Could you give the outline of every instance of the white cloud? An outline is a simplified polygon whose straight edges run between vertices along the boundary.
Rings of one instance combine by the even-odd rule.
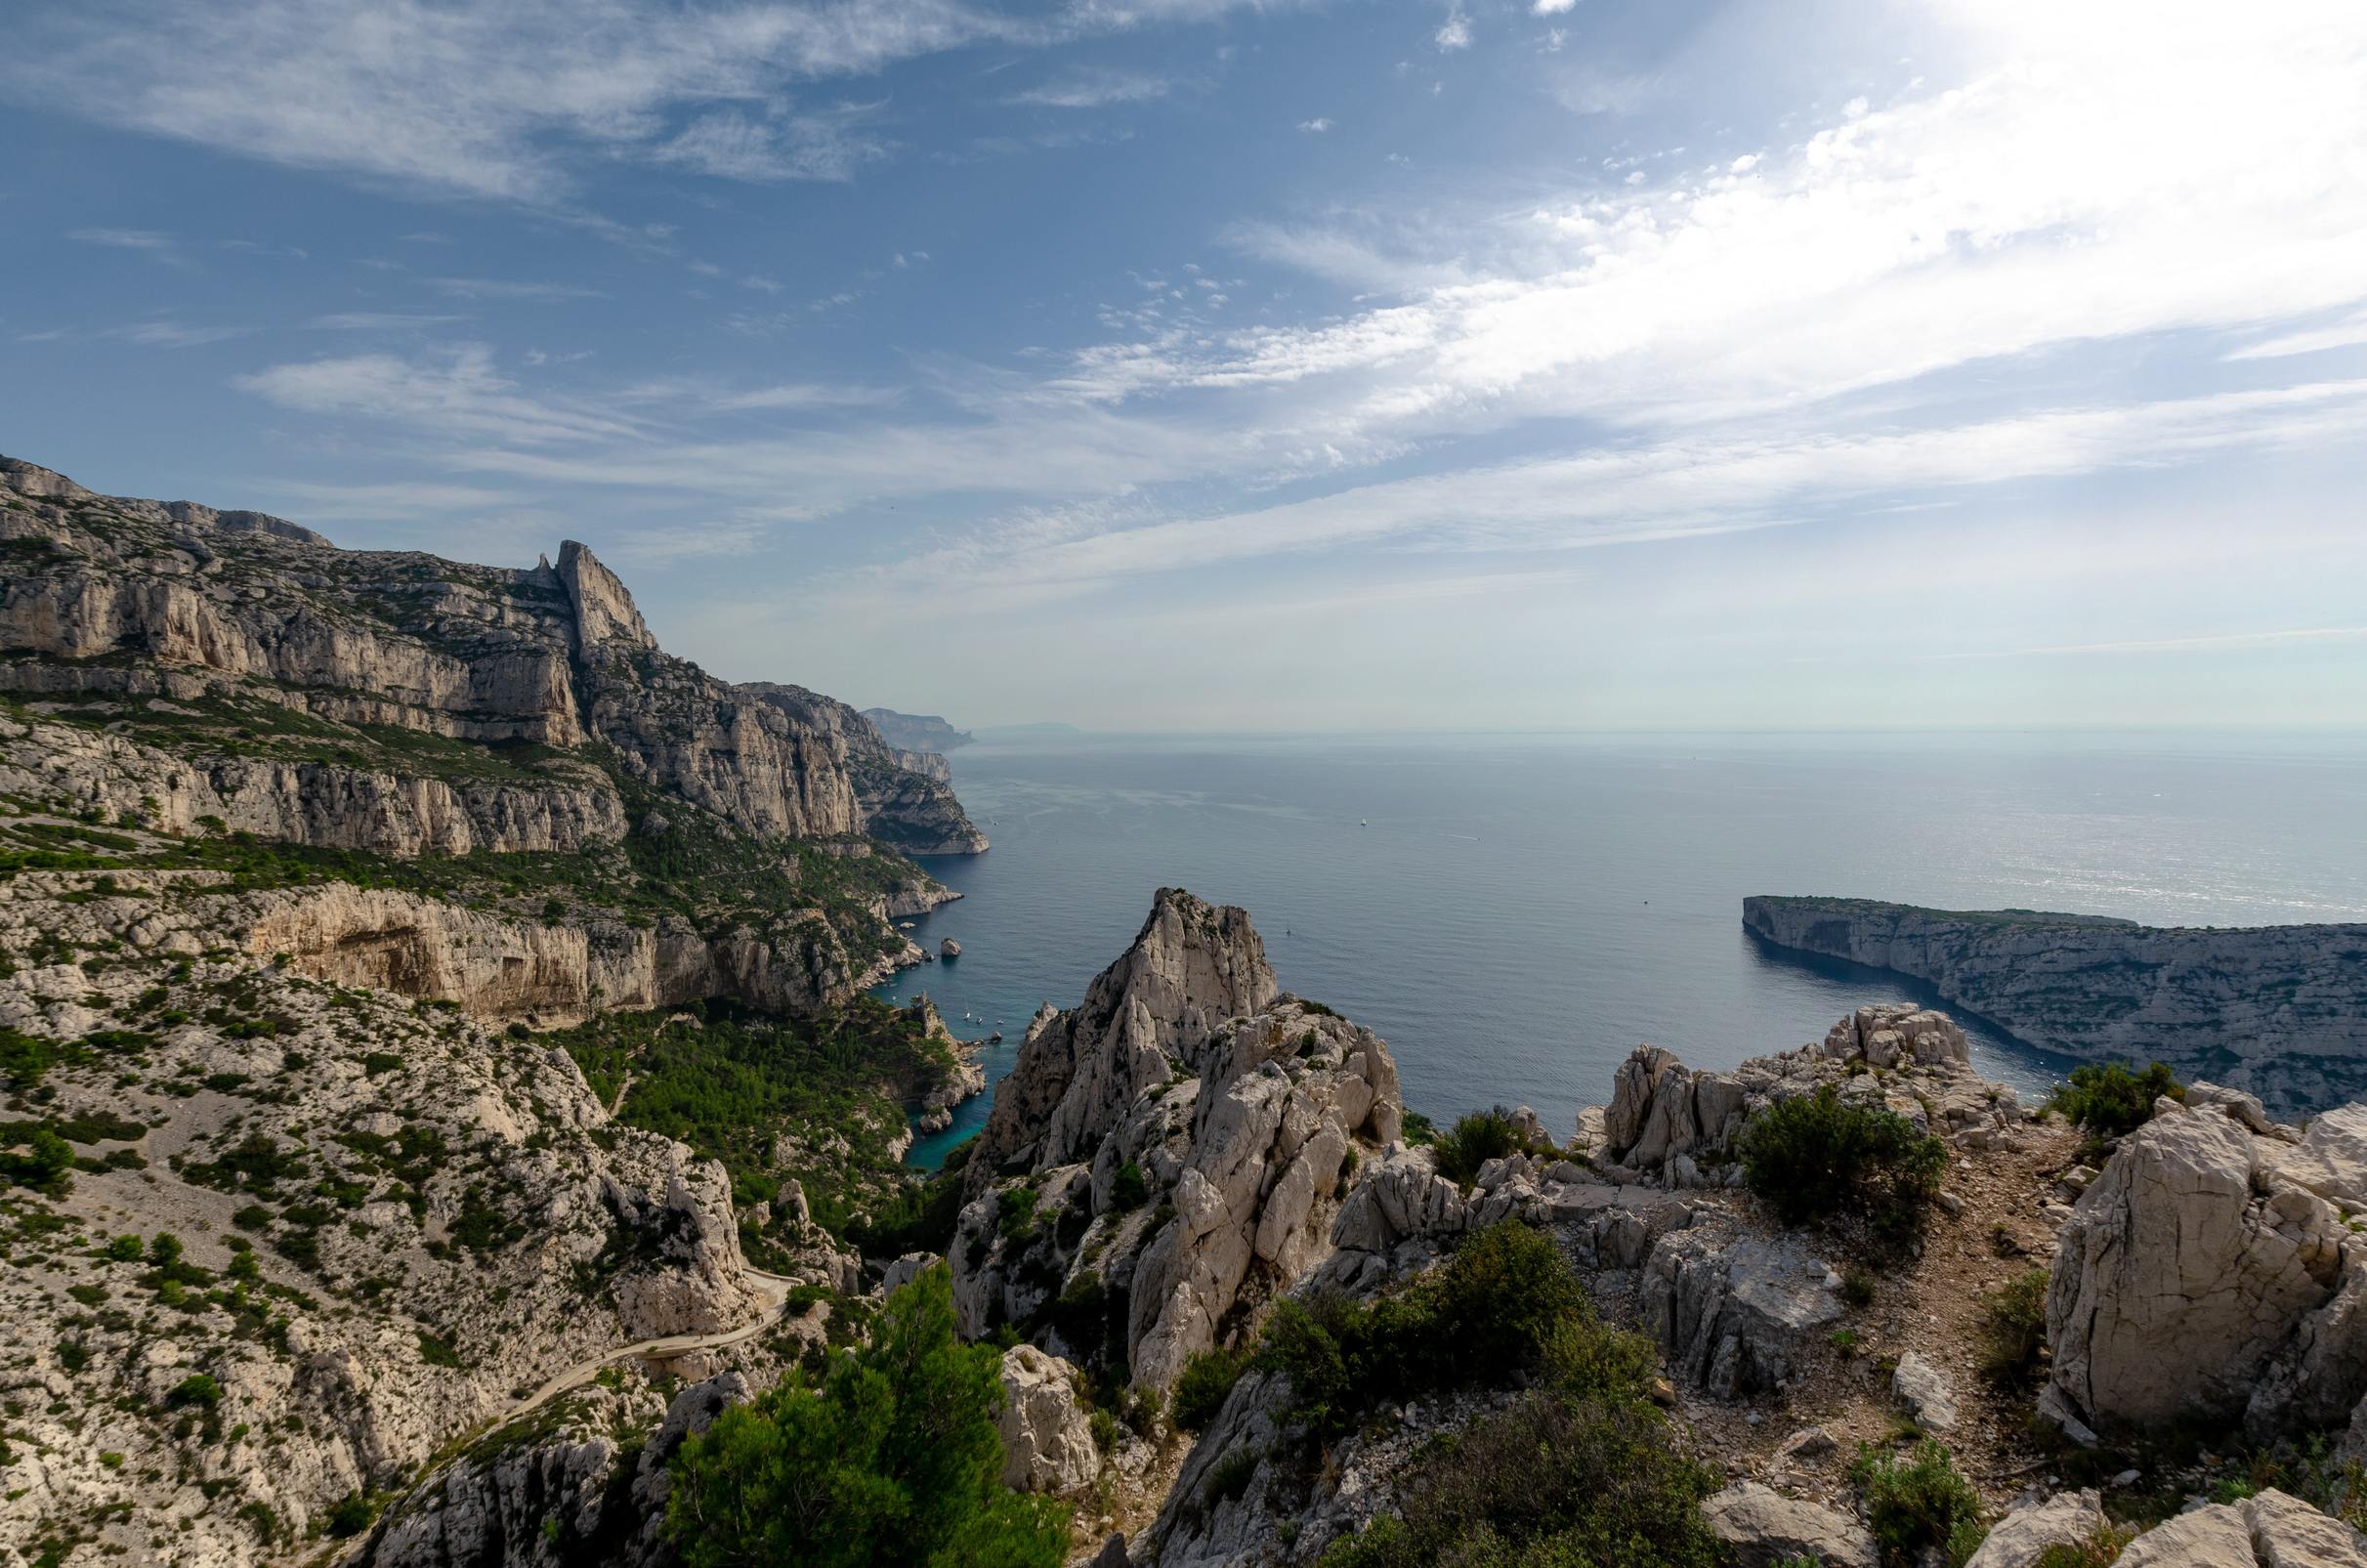
[[[65,237],[80,242],[140,251],[159,255],[168,255],[179,250],[179,242],[172,234],[156,231],[117,228],[85,228],[68,231]]]
[[[206,346],[244,334],[249,328],[234,326],[192,326],[170,320],[151,320],[119,326],[106,330],[106,336],[145,346],[178,349]]]
[[[2367,32],[2350,7],[2325,3],[2282,7],[2258,27],[2230,28],[2215,9],[2063,8],[2033,4],[1961,8],[1985,63],[1955,84],[1829,126],[1749,169],[1658,189],[1583,191],[1522,213],[1470,214],[1442,238],[1399,258],[1406,277],[1452,257],[1465,275],[1335,319],[1203,338],[1101,345],[1080,356],[1069,384],[1083,396],[1133,398],[1227,386],[1305,384],[1305,417],[1334,445],[1563,414],[1633,423],[1712,417],[1910,383],[1971,364],[2090,340],[2286,320],[2367,301]]]
[[[608,298],[606,291],[584,286],[552,281],[498,279],[468,277],[435,277],[427,280],[429,287],[441,294],[463,299],[532,300],[588,299]]]
[[[1077,69],[1054,81],[1008,96],[1003,102],[1014,106],[1070,109],[1095,108],[1115,105],[1147,103],[1162,99],[1174,92],[1178,84],[1170,78],[1110,68]]]
[[[1328,117],[1316,117],[1300,121],[1297,128],[1302,132],[1321,135],[1328,132],[1333,128],[1333,121]]]
[[[2328,324],[2277,336],[2232,351],[2225,358],[2234,360],[2283,358],[2367,344],[2367,312],[2361,312]]]
[[[421,327],[453,323],[467,319],[464,316],[403,313],[348,312],[317,316],[305,323],[309,328],[326,330],[386,330]]]
[[[10,47],[0,58],[0,94],[294,167],[335,170],[470,194],[554,205],[571,196],[579,165],[608,152],[652,156],[737,180],[841,179],[878,147],[842,129],[753,117],[742,106],[778,99],[803,82],[870,74],[901,61],[992,41],[1034,47],[1154,21],[1198,21],[1229,10],[1233,0],[1082,7],[1033,20],[963,0],[782,0],[760,5],[673,4],[668,0],[509,0],[505,3],[418,4],[411,0],[234,0],[197,6],[163,0],[92,0],[12,21]]]
[[[687,167],[715,177],[756,183],[799,180],[846,182],[864,164],[887,156],[887,145],[865,128],[878,114],[878,105],[851,105],[825,111],[759,117],[732,108],[703,115],[648,152],[654,161]]]
[[[413,431],[535,445],[569,442],[625,442],[642,436],[640,422],[615,412],[567,401],[528,395],[497,370],[492,351],[483,344],[468,344],[441,350],[415,360],[380,354],[279,364],[237,379],[234,384],[283,408],[324,415],[355,415],[393,423]]]
[[[1434,34],[1434,44],[1441,52],[1454,52],[1469,48],[1472,42],[1472,29],[1469,16],[1461,9],[1460,0],[1454,0],[1447,18]]]
[[[1543,17],[1565,14],[1574,10],[1578,0],[1534,0],[1531,10],[1533,15]]]

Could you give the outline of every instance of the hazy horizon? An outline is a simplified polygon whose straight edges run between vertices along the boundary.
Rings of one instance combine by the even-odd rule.
[[[2367,12],[2321,0],[2241,15],[2200,4],[1586,1],[763,4],[31,0],[0,64],[0,185],[17,219],[0,287],[0,448],[106,491],[279,512],[353,547],[411,548],[516,566],[577,536],[623,574],[662,642],[731,679],[777,679],[978,728],[1050,720],[1103,733],[1644,733],[2144,728],[2323,731],[2367,728]]]

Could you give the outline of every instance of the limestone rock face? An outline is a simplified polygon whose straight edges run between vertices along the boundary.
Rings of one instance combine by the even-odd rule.
[[[1340,1204],[1401,1129],[1403,1111],[1395,1066],[1381,1040],[1326,1010],[1279,995],[1260,941],[1242,910],[1214,908],[1181,890],[1162,889],[1132,948],[1092,982],[1078,1008],[1036,1017],[967,1165],[967,1201],[952,1250],[956,1303],[966,1333],[995,1320],[1023,1321],[1086,1267],[1103,1287],[1128,1290],[1123,1350],[1135,1380],[1161,1387],[1173,1380],[1187,1357],[1329,1257]]]
[[[0,1361],[57,1380],[10,1432],[18,1453],[42,1455],[36,1485],[20,1468],[0,1505],[0,1542],[37,1540],[47,1518],[121,1506],[125,1545],[172,1530],[175,1561],[250,1563],[258,1544],[241,1507],[265,1506],[299,1538],[343,1496],[403,1486],[446,1444],[589,1358],[654,1335],[740,1331],[758,1322],[769,1295],[742,1260],[725,1172],[667,1139],[616,1124],[566,1053],[376,992],[342,990],[219,947],[212,957],[139,939],[165,900],[126,879],[114,896],[49,897],[66,873],[23,873],[0,904],[0,949],[26,954],[37,933],[89,947],[120,943],[101,974],[67,963],[20,963],[0,979],[0,1027],[64,1047],[93,1038],[47,1074],[45,1113],[97,1123],[91,1165],[47,1205],[76,1232],[180,1237],[186,1265],[203,1271],[164,1336],[134,1320],[92,1323],[78,1337],[86,1377],[63,1377],[56,1304],[70,1289],[134,1305],[147,1263],[110,1260],[89,1248],[14,1254],[0,1274]],[[438,1536],[459,1563],[518,1554],[549,1516],[573,1517],[604,1491],[617,1434],[604,1425],[456,1481]],[[198,1372],[218,1382],[220,1429],[273,1433],[270,1447],[176,1427],[170,1392]],[[183,1502],[201,1481],[219,1504],[192,1510]]]
[[[2235,1504],[2211,1504],[2191,1509],[2136,1537],[2117,1559],[2122,1568],[2367,1568],[2367,1542],[2355,1531],[2285,1493],[2271,1489]]]
[[[789,942],[743,929],[704,934],[678,916],[638,924],[599,917],[565,925],[528,924],[408,893],[334,883],[317,889],[257,895],[245,902],[245,947],[258,954],[288,954],[299,971],[320,979],[457,1003],[473,1014],[563,1024],[580,1020],[601,1007],[645,1008],[676,1005],[710,996],[732,996],[773,1011],[809,1011],[880,978],[876,969],[859,968],[830,935],[810,925]]]
[[[1943,996],[2036,1045],[2078,1055],[2170,1062],[2185,1078],[2202,1071],[2258,1094],[2280,1112],[2317,1109],[2367,1095],[2367,925],[2291,925],[2250,929],[2152,928],[2101,917],[2017,911],[1953,912],[1859,900],[1754,897],[1744,901],[1745,927],[1778,945],[1890,969],[1928,982]]]
[[[2012,1089],[1983,1081],[1970,1070],[1965,1036],[1947,1015],[1903,1004],[1862,1006],[1836,1023],[1822,1041],[1787,1053],[1750,1059],[1729,1073],[1689,1069],[1674,1053],[1648,1044],[1637,1047],[1616,1073],[1612,1102],[1598,1112],[1580,1115],[1580,1134],[1599,1163],[1682,1187],[1720,1181],[1737,1155],[1737,1139],[1749,1118],[1772,1103],[1832,1087],[1844,1099],[1882,1106],[1906,1118],[1922,1131],[1944,1133],[1968,1150],[2009,1145],[2022,1117]]]
[[[2273,1432],[2302,1420],[2333,1420],[2367,1394],[2367,1328],[2360,1305],[2367,1293],[2367,1250],[2346,1222],[2344,1207],[2282,1173],[2303,1146],[2256,1133],[2221,1104],[2193,1109],[2164,1099],[2151,1122],[2125,1139],[2065,1224],[2050,1289],[2048,1322],[2052,1386],[2088,1423],[2156,1423],[2187,1416],[2222,1419],[2241,1414],[2256,1431]],[[2298,1164],[2354,1211],[2367,1203],[2336,1153],[2354,1122],[2345,1117]]]
[[[626,776],[681,795],[751,832],[816,840],[869,835],[916,853],[975,853],[987,846],[941,780],[906,770],[869,722],[843,704],[792,686],[731,686],[661,651],[621,581],[577,541],[563,544],[559,565],[521,570],[476,567],[410,552],[348,552],[278,519],[100,497],[49,472],[0,458],[0,487],[16,504],[0,514],[0,536],[22,552],[0,592],[1,686],[59,695],[93,692],[174,700],[257,692],[316,718],[482,742],[522,741],[564,749],[600,742]],[[342,816],[331,777],[265,781],[283,795],[278,817]],[[440,853],[543,845],[499,843],[485,806],[475,841],[423,845]],[[599,826],[613,842],[620,816],[611,788]],[[190,813],[232,816],[201,803]],[[413,816],[443,803],[412,801]],[[398,829],[388,850],[406,853]]]
[[[2051,1546],[2080,1546],[2107,1524],[2096,1490],[2059,1494],[2034,1505],[2014,1509],[1995,1525],[1965,1568],[2031,1568]]]
[[[1007,1401],[997,1420],[1005,1450],[1002,1483],[1017,1489],[1055,1494],[1072,1494],[1090,1484],[1099,1469],[1099,1455],[1085,1409],[1077,1393],[1078,1369],[1031,1344],[1019,1344],[1005,1352],[1000,1377]]]
[[[1744,1480],[1706,1499],[1702,1511],[1712,1531],[1731,1548],[1736,1568],[1772,1568],[1806,1557],[1832,1568],[1877,1568],[1880,1559],[1871,1533],[1856,1520],[1814,1504],[1790,1499],[1764,1485]]]
[[[1641,1327],[1659,1340],[1670,1373],[1722,1399],[1768,1390],[1787,1380],[1804,1352],[1843,1315],[1833,1272],[1791,1238],[1737,1234],[1722,1226],[1697,1226],[1664,1235],[1646,1259],[1639,1299]]]

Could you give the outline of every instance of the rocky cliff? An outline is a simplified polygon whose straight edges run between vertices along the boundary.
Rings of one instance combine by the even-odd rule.
[[[171,707],[275,704],[316,723],[244,724],[209,745],[267,754],[299,750],[298,738],[366,757],[408,760],[414,773],[461,766],[460,755],[405,740],[403,734],[568,749],[595,746],[622,772],[761,835],[819,840],[868,835],[933,852],[976,852],[986,844],[940,781],[907,772],[870,725],[852,709],[793,687],[733,687],[661,651],[621,581],[576,541],[564,543],[557,563],[517,570],[470,566],[411,552],[343,552],[310,531],[252,515],[102,497],[32,464],[0,458],[0,556],[9,568],[0,617],[0,685],[52,699],[80,698],[94,719],[109,707],[169,719]],[[484,759],[533,768],[535,752]]]
[[[620,1344],[755,1326],[775,1293],[743,1263],[724,1170],[670,1140],[617,1124],[565,1051],[379,992],[324,983],[222,945],[210,927],[178,928],[163,875],[18,871],[0,905],[0,1073],[17,1113],[0,1139],[61,1137],[78,1166],[18,1183],[0,1208],[0,1352],[10,1390],[0,1541],[63,1558],[232,1565],[270,1559],[317,1533],[339,1504],[402,1489],[452,1440],[510,1410],[534,1386]]]
[[[911,715],[881,707],[864,709],[862,715],[875,727],[888,745],[910,752],[942,755],[971,742],[973,737],[967,732],[958,730],[939,715]]]
[[[1377,1152],[1399,1136],[1403,1114],[1394,1063],[1380,1039],[1321,1007],[1279,993],[1258,936],[1241,909],[1218,909],[1179,889],[1162,889],[1131,948],[1091,983],[1079,1007],[1036,1017],[967,1164],[967,1197],[951,1257],[964,1332],[983,1333],[1004,1322],[1033,1327],[1080,1361],[1104,1356],[1146,1387],[1165,1388],[1192,1354],[1247,1333],[1261,1304],[1330,1256],[1331,1221]],[[1088,1328],[1052,1321],[1045,1310],[1086,1284],[1112,1310]]]
[[[2019,911],[1947,911],[1858,900],[1764,897],[1746,899],[1743,922],[1752,932],[1781,947],[1894,970],[1931,984],[1943,996],[2035,1045],[2075,1055],[2165,1061],[2185,1076],[2205,1076],[2254,1093],[2281,1112],[2315,1109],[2367,1093],[2367,925],[2298,925],[2243,929],[2149,927],[2099,917]]]

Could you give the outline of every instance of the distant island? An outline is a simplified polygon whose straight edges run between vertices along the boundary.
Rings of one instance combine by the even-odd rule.
[[[973,735],[955,728],[941,715],[913,715],[883,707],[873,707],[861,710],[890,746],[903,751],[946,753],[971,742]]]
[[[2023,911],[1955,911],[1845,898],[1754,896],[1744,901],[1745,928],[1778,947],[1884,968],[1930,983],[1947,1001],[1976,1012],[2028,1044],[2080,1056],[2165,1061],[2185,1077],[2201,1076],[2257,1093],[2269,1104],[2295,1110],[2317,1110],[2367,1090],[2367,924],[2286,925],[2252,928],[2158,928],[2107,917]]]

